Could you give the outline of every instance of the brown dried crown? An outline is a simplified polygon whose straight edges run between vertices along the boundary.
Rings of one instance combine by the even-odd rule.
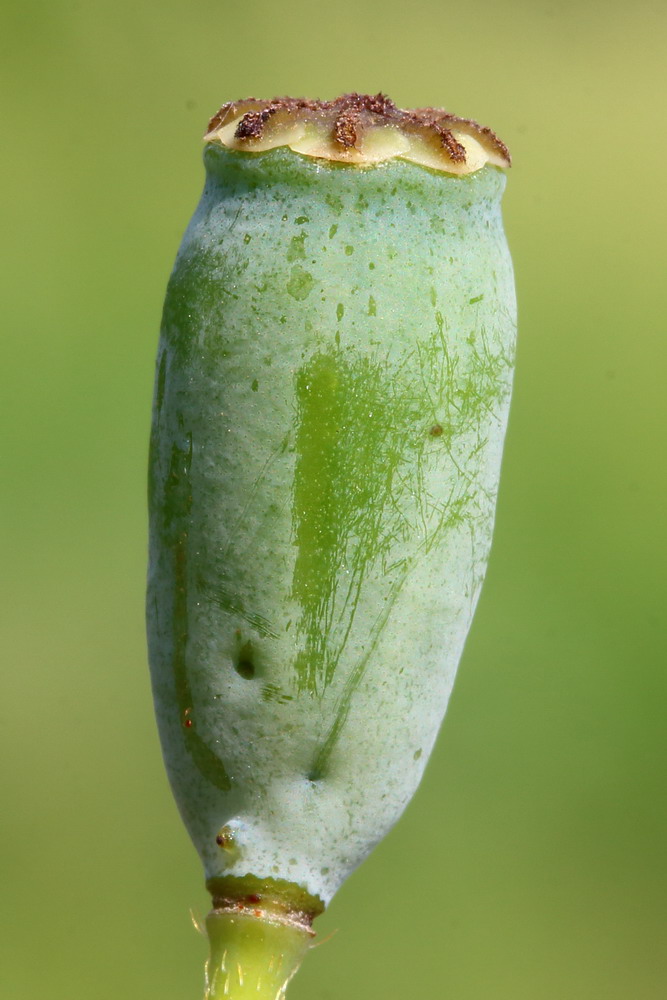
[[[457,175],[470,174],[487,164],[509,168],[511,161],[508,149],[492,130],[475,122],[436,108],[400,109],[381,92],[374,96],[349,93],[329,102],[285,97],[266,100],[252,98],[224,104],[210,121],[204,139],[234,150],[258,153],[280,146],[287,146],[296,152],[312,157],[361,166],[371,165],[395,158],[411,161],[439,171]]]

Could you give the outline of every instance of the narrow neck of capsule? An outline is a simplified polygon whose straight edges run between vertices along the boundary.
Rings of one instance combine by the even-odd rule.
[[[298,969],[311,944],[312,932],[306,926],[285,920],[267,919],[256,916],[249,910],[230,910],[212,910],[206,921],[210,947],[210,955],[206,967],[206,987],[205,1000],[281,1000],[288,983]]]

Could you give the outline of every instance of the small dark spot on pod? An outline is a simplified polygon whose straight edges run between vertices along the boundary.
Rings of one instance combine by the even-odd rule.
[[[241,648],[235,663],[235,668],[238,674],[245,679],[253,679],[255,674],[254,653],[252,643],[248,640]]]
[[[442,424],[436,423],[429,430],[429,435],[433,437],[440,437],[443,433],[443,429]]]
[[[254,894],[249,894],[246,898],[247,903],[256,904],[260,903],[262,899],[261,895],[252,893]]]
[[[216,837],[216,844],[220,847],[226,850],[231,850],[234,846],[234,833],[231,827],[226,825],[221,828]]]
[[[183,726],[186,728],[191,728],[193,725],[193,721],[190,715],[192,709],[188,706],[183,713]]]

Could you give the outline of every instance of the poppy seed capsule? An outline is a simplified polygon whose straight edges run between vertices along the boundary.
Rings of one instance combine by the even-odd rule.
[[[215,906],[207,922],[211,939],[207,997],[278,997],[308,946],[311,921],[400,816],[420,781],[445,710],[487,564],[511,385],[516,324],[513,274],[499,210],[508,151],[488,129],[438,110],[399,111],[386,97],[351,94],[332,102],[249,100],[223,106],[206,134],[204,194],[182,242],[167,292],[158,357],[150,462],[149,648],[156,709],[165,761],[181,814],[203,862]]]

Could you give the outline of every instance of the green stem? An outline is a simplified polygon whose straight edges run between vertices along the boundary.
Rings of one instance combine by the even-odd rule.
[[[210,956],[206,965],[206,985],[205,1000],[282,1000],[288,983],[299,967],[311,943],[313,933],[306,924],[264,911],[236,908],[212,910],[206,920],[210,946]]]

